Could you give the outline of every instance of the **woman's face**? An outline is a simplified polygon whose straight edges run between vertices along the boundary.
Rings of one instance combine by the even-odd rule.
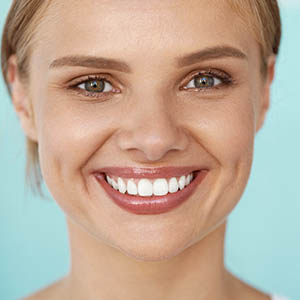
[[[250,30],[245,28],[225,1],[184,0],[148,1],[87,1],[61,0],[52,2],[36,36],[38,41],[31,56],[29,88],[33,106],[35,138],[38,142],[42,173],[52,195],[70,219],[81,226],[95,238],[138,259],[155,260],[174,256],[195,243],[223,222],[239,200],[247,183],[251,167],[255,133],[259,129],[267,102],[265,83],[260,76],[260,56],[259,48]],[[208,173],[187,201],[170,211],[158,214],[135,214],[121,208],[113,202],[96,179],[93,171],[108,167],[150,168],[191,166],[207,168]]]

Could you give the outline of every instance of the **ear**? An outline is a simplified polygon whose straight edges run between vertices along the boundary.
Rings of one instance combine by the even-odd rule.
[[[269,109],[270,105],[270,95],[271,85],[273,81],[275,73],[275,69],[276,57],[275,55],[271,55],[268,59],[267,64],[267,70],[266,77],[265,77],[262,89],[262,94],[261,99],[259,104],[259,108],[256,126],[256,132],[258,132],[262,127],[266,118],[266,114]]]
[[[24,84],[21,79],[18,70],[17,59],[16,55],[11,55],[8,62],[7,80],[10,86],[11,96],[14,108],[17,114],[24,132],[27,137],[33,141],[37,141],[37,137],[32,107],[32,104],[30,100],[28,89],[26,89]]]

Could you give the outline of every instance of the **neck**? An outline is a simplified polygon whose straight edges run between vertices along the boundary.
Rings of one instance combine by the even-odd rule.
[[[224,239],[226,227],[225,222],[199,241],[195,243],[176,256],[168,260],[154,262],[140,261],[126,255],[119,250],[103,243],[86,232],[78,225],[68,220],[71,254],[71,270],[66,279],[66,287],[69,298],[74,300],[81,299],[91,300],[96,299],[121,299],[126,300],[133,299],[154,300],[175,300],[229,299],[228,282],[229,275],[224,266]]]

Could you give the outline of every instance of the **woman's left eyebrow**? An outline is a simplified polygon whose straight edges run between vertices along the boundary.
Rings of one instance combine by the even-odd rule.
[[[177,65],[178,67],[182,67],[186,66],[202,61],[215,59],[230,58],[235,58],[244,60],[248,60],[248,58],[246,54],[241,50],[232,46],[220,45],[221,46],[209,47],[205,48],[199,51],[194,52],[185,56],[180,56],[182,57],[177,58]]]

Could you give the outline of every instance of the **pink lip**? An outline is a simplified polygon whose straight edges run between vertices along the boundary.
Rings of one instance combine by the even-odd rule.
[[[94,176],[114,203],[123,209],[135,214],[158,214],[165,213],[179,206],[189,198],[193,193],[198,185],[203,181],[209,171],[205,169],[197,169],[198,171],[193,181],[185,188],[175,193],[169,193],[164,196],[153,196],[149,197],[133,196],[126,193],[122,194],[114,189],[106,182],[104,173],[122,177],[141,178],[145,177],[149,178],[168,177],[178,177],[190,173],[195,170],[195,168],[169,168],[149,169],[113,168],[101,169],[101,172],[94,172]],[[177,173],[173,171],[177,169]],[[172,174],[169,173],[173,170]]]
[[[133,168],[125,167],[110,167],[98,169],[91,173],[104,173],[108,175],[112,175],[121,177],[126,178],[148,178],[150,179],[155,178],[159,178],[164,177],[162,178],[173,177],[179,177],[183,175],[187,175],[195,171],[203,170],[208,168],[207,167],[201,166],[193,166],[189,167],[172,167],[150,168],[145,168],[131,167]]]

